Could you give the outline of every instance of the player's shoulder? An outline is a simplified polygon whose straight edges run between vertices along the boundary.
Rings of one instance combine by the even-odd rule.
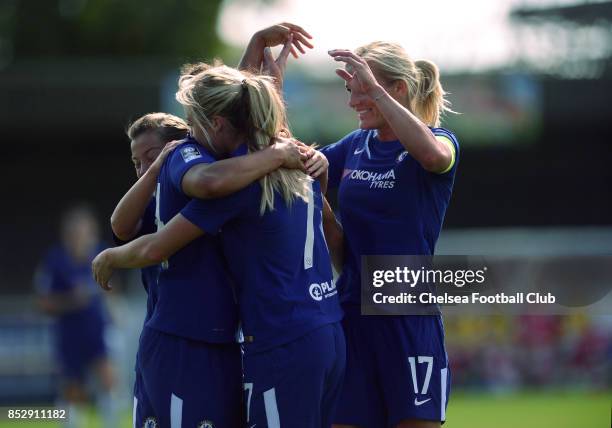
[[[459,147],[459,141],[456,135],[450,130],[446,128],[440,127],[431,127],[430,129],[435,136],[444,138],[445,137],[449,139],[452,143],[458,147]]]
[[[356,129],[346,135],[336,142],[323,147],[320,150],[325,154],[332,152],[342,151],[346,152],[350,151],[355,144],[358,144],[359,141],[364,141],[368,133],[367,130],[360,129]]]
[[[189,163],[196,160],[214,162],[215,159],[207,152],[203,146],[199,144],[196,140],[190,137],[186,137],[168,156],[171,163],[177,162],[182,163]]]
[[[344,144],[349,148],[350,148],[357,144],[364,142],[367,138],[371,131],[366,129],[356,129],[348,134],[340,141]]]

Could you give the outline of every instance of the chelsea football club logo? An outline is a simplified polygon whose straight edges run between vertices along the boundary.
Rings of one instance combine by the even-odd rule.
[[[158,428],[158,425],[156,419],[153,417],[149,417],[144,421],[143,428]]]
[[[212,421],[208,420],[205,420],[199,423],[198,428],[214,428],[214,425]]]

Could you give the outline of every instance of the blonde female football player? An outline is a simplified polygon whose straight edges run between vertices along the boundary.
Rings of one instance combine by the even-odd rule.
[[[397,428],[436,427],[444,421],[450,386],[450,376],[444,342],[444,331],[440,315],[390,316],[364,316],[360,315],[361,255],[432,255],[452,192],[459,151],[457,139],[450,131],[440,127],[440,115],[449,108],[439,78],[438,68],[430,60],[413,61],[399,44],[376,41],[352,51],[339,49],[328,52],[332,58],[346,67],[335,70],[343,80],[349,95],[348,105],[358,116],[359,128],[336,143],[321,149],[329,161],[329,188],[338,188],[339,211],[344,235],[342,272],[338,284],[345,316],[343,323],[347,344],[347,369],[338,411],[334,420],[338,427]]]

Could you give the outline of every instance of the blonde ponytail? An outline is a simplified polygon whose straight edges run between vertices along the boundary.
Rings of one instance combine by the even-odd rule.
[[[253,131],[250,140],[251,146],[249,151],[257,151],[262,150],[274,143],[273,139],[277,136],[290,137],[283,101],[278,93],[273,80],[267,76],[252,75],[244,80],[249,96],[250,126]],[[274,192],[278,191],[289,206],[296,196],[308,202],[310,188],[309,184],[312,179],[301,171],[281,168],[270,173],[261,179],[262,195],[260,206],[260,213],[274,209]]]
[[[208,140],[211,140],[204,127],[210,126],[210,118],[216,115],[222,116],[229,120],[236,129],[247,136],[249,152],[260,151],[273,144],[276,137],[281,136],[290,137],[283,101],[277,91],[272,78],[240,71],[223,65],[217,65],[209,68],[201,67],[202,71],[194,75],[185,75],[181,77],[176,98],[191,114],[195,125],[200,128]],[[311,197],[309,184],[312,180],[309,176],[298,170],[291,170],[280,168],[259,179],[262,190],[260,209],[262,215],[268,210],[274,210],[274,192],[278,191],[289,206],[297,196],[306,201]],[[207,141],[213,147],[212,141]]]
[[[447,111],[453,112],[450,108],[450,102],[445,97],[446,93],[442,87],[440,80],[439,69],[434,63],[428,60],[416,60],[415,65],[419,73],[417,95],[416,93],[417,102],[415,103],[416,113],[425,123],[436,128],[440,126],[440,116]]]

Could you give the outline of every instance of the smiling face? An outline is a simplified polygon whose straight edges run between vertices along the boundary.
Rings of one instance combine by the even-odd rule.
[[[360,84],[356,79],[352,79],[350,82],[346,82],[345,86],[349,94],[348,106],[358,114],[359,126],[362,129],[377,129],[380,135],[387,135],[391,134],[391,139],[395,139],[390,126],[376,105],[376,102],[362,90]],[[401,98],[403,93],[396,82],[387,82],[374,73],[377,81],[393,98],[401,102]]]
[[[386,126],[386,121],[378,109],[374,100],[365,93],[362,90],[359,83],[354,79],[345,85],[349,95],[348,106],[358,114],[359,126],[362,129],[377,129]]]
[[[137,177],[140,178],[146,172],[162,150],[165,144],[155,132],[146,132],[137,136],[131,143],[132,163],[133,161]]]

